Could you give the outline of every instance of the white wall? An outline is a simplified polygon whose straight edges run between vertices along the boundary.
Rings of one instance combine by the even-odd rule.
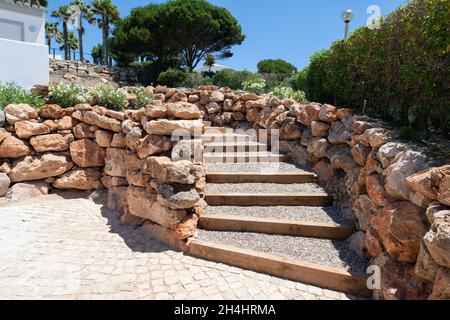
[[[48,52],[48,48],[45,44],[45,11],[41,9],[25,7],[8,3],[6,0],[0,0],[0,81],[15,82],[25,88],[30,88],[36,84],[47,84],[49,81]]]

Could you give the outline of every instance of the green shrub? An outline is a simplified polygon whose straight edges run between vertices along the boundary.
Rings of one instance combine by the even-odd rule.
[[[105,84],[99,84],[93,88],[90,92],[91,96],[98,100],[98,104],[107,108],[118,111],[122,110],[126,108],[128,103],[127,96],[124,91],[111,85]]]
[[[21,88],[21,87],[13,83],[0,81],[0,108],[3,108],[10,104],[19,104],[23,103],[35,107],[39,107],[45,104],[43,99],[37,95],[31,92]]]
[[[180,84],[181,87],[192,88],[196,88],[203,85],[211,85],[212,81],[210,77],[206,76],[203,75],[197,72],[191,72],[186,75],[186,79]]]
[[[276,86],[270,93],[271,95],[277,97],[281,99],[292,99],[301,102],[305,100],[305,93],[302,91],[294,91],[291,87],[287,86]]]
[[[221,87],[226,87],[230,88],[234,90],[238,90],[242,89],[242,83],[250,80],[260,78],[260,76],[246,70],[242,71],[238,71],[231,69],[223,69],[215,74],[212,79],[214,85]]]
[[[293,74],[297,71],[297,68],[291,64],[286,61],[279,59],[275,60],[271,59],[261,60],[258,64],[257,63],[258,73],[267,74],[277,74],[282,75],[285,77],[287,77]]]
[[[79,85],[75,84],[66,81],[62,81],[57,84],[52,84],[49,86],[50,96],[50,100],[54,103],[64,108],[72,107],[80,103],[85,102],[86,98],[84,89]]]
[[[160,73],[157,80],[158,84],[163,85],[170,87],[177,87],[186,80],[187,74],[183,70],[175,69],[169,69],[165,71]]]
[[[142,86],[135,86],[130,89],[130,90],[136,97],[136,99],[133,105],[134,109],[139,109],[146,106],[152,102],[153,100],[153,94],[149,92]]]
[[[246,81],[245,80],[242,84],[243,90],[249,92],[257,94],[262,94],[265,92],[266,84],[265,80],[261,78],[255,78],[257,79],[253,79]]]
[[[437,131],[450,134],[450,73],[450,54],[448,43],[450,37],[448,0],[411,0],[381,21],[380,29],[358,28],[347,40],[335,42],[330,49],[314,54],[311,58],[306,77],[306,92],[308,100],[345,106],[361,110],[365,100],[367,101],[365,111],[368,115],[396,122],[401,126],[410,126],[420,130]]]

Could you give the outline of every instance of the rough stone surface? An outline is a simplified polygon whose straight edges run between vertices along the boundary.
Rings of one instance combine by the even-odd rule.
[[[185,102],[179,102],[175,103],[171,103],[167,104],[167,111],[168,115],[178,118],[188,120],[198,119],[202,116],[201,115],[199,108],[194,104],[189,103]]]
[[[6,173],[1,172],[0,175],[0,197],[3,197],[8,191],[10,183],[11,182],[10,179]]]
[[[124,155],[126,154],[126,150],[123,149],[111,148],[106,149],[105,165],[104,169],[105,173],[113,177],[126,177],[127,175],[126,162],[125,164]]]
[[[36,182],[19,183],[15,184],[8,192],[5,197],[7,199],[10,201],[20,201],[48,194],[49,188],[48,184],[44,182],[40,181],[34,181]]]
[[[101,147],[106,148],[110,148],[113,137],[113,136],[112,132],[104,130],[100,130],[100,129],[95,131],[95,140],[97,144]]]
[[[8,136],[1,142],[0,147],[0,158],[17,158],[29,155],[31,152],[31,148],[22,140],[10,135],[11,136]]]
[[[25,121],[19,121],[15,123],[15,131],[18,137],[23,139],[27,139],[33,136],[41,135],[50,133],[50,131],[49,127],[42,123],[33,122],[24,120]]]
[[[36,119],[38,118],[38,114],[36,110],[32,107],[26,104],[11,104],[7,106],[3,109],[4,113],[5,113],[7,122],[11,125],[13,125],[17,122],[23,120],[27,120]]]
[[[53,187],[59,189],[67,189],[90,190],[99,189],[103,187],[103,186],[100,180],[102,176],[101,171],[96,169],[75,169],[65,173],[61,176],[57,178],[53,184]]]
[[[91,140],[87,139],[83,139],[70,143],[70,154],[73,162],[79,166],[84,168],[87,167],[97,167],[104,166],[105,162],[105,151],[98,144]]]
[[[40,152],[40,153],[52,151],[65,151],[69,149],[69,145],[75,140],[72,134],[63,135],[61,134],[49,134],[47,135],[35,136],[30,139],[30,144],[32,145],[36,152]]]
[[[449,300],[450,298],[450,270],[446,268],[440,268],[436,276],[434,285],[432,293],[429,298],[431,300]]]
[[[84,114],[83,121],[91,125],[94,125],[100,128],[106,129],[115,132],[121,132],[121,125],[120,121],[117,120],[106,116],[102,116],[96,113],[91,111],[88,111]]]
[[[73,163],[69,161],[68,157],[64,154],[54,153],[48,153],[38,156],[28,156],[23,159],[19,160],[14,163],[10,173],[9,174],[12,182],[28,181],[37,180],[58,176],[69,170],[73,167]]]
[[[46,119],[59,119],[64,117],[65,115],[65,110],[57,105],[55,104],[46,104],[45,106],[41,107],[38,111],[39,116]]]
[[[199,136],[202,135],[203,125],[202,121],[196,120],[173,120],[159,119],[161,120],[152,121],[148,122],[144,127],[148,134],[165,135],[171,135],[174,133],[181,135],[191,135],[195,134]]]
[[[166,157],[148,157],[145,162],[144,170],[148,173],[153,177],[164,183],[172,183],[185,184],[192,185],[201,178],[204,174],[204,168],[200,165],[193,164],[191,161],[185,160],[178,161],[172,162],[170,158]]]
[[[168,151],[172,148],[172,143],[169,138],[165,136],[153,135],[147,135],[146,137],[137,141],[135,148],[138,155],[141,159]]]

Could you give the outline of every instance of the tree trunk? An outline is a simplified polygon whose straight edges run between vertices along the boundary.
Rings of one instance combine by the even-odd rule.
[[[67,22],[63,22],[63,28],[64,48],[65,60],[70,60],[70,50],[68,42],[68,33]]]
[[[108,64],[108,34],[106,17],[104,16],[102,16],[102,65],[107,66]]]
[[[51,53],[51,37],[49,37],[47,38],[47,42],[49,53],[50,55]]]
[[[84,33],[83,26],[83,21],[82,17],[80,17],[79,26],[79,31],[78,29],[79,35],[78,34],[79,42],[79,47],[80,61],[83,62],[84,60],[84,56],[83,39],[83,31]]]

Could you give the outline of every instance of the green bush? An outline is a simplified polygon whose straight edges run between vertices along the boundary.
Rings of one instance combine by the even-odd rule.
[[[258,71],[258,73],[265,74],[276,74],[280,75],[284,77],[287,77],[293,74],[297,71],[297,68],[291,64],[286,61],[279,59],[275,60],[271,59],[261,60],[257,65]]]
[[[163,85],[170,87],[177,87],[186,80],[187,76],[186,72],[182,70],[176,69],[169,69],[165,71],[160,73],[157,80],[158,84]]]
[[[127,96],[124,91],[111,85],[105,84],[99,84],[93,88],[90,92],[91,96],[98,100],[98,104],[107,108],[118,111],[125,109],[127,107],[128,101]]]
[[[133,105],[134,109],[139,109],[146,106],[152,102],[153,100],[153,94],[146,90],[146,88],[142,86],[135,86],[130,89],[130,90],[136,97],[136,99]]]
[[[260,76],[246,70],[242,71],[238,71],[231,69],[223,69],[215,74],[212,79],[213,84],[220,87],[226,87],[230,88],[234,90],[242,90],[242,83],[250,80],[260,78]]]
[[[19,104],[23,103],[35,107],[39,107],[45,104],[43,99],[37,95],[29,91],[23,89],[19,86],[13,83],[0,81],[0,108],[3,108],[10,104]]]
[[[302,91],[296,91],[291,88],[292,87],[286,86],[276,86],[278,87],[274,87],[270,94],[281,99],[292,99],[301,102],[305,100],[305,93]]]
[[[364,103],[366,114],[389,121],[395,121],[401,126],[410,126],[423,131],[439,131],[450,135],[450,67],[450,52],[448,44],[450,37],[448,0],[411,0],[408,4],[399,8],[380,23],[381,29],[358,28],[347,40],[335,42],[330,49],[313,54],[306,76],[306,92],[308,100],[346,106],[361,110]]]
[[[49,87],[50,96],[50,100],[54,103],[64,108],[74,107],[77,104],[85,102],[86,98],[84,89],[79,85],[75,84],[66,81],[62,81],[57,84],[51,84]]]
[[[212,84],[212,81],[210,77],[206,76],[203,75],[197,72],[191,72],[186,75],[186,79],[180,84],[181,87],[192,88],[196,88],[203,85],[208,85]]]
[[[264,79],[260,78],[255,78],[257,79],[253,79],[246,81],[243,82],[242,85],[243,90],[249,92],[257,94],[263,94],[265,91],[266,87],[266,83]]]

